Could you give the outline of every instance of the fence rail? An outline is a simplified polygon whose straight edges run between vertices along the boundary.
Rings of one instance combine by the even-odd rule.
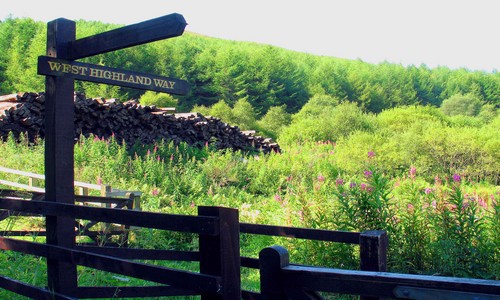
[[[61,299],[80,298],[101,298],[114,296],[123,297],[143,297],[183,295],[202,295],[202,299],[237,299],[240,295],[239,235],[237,210],[217,207],[199,207],[199,216],[186,216],[96,207],[90,207],[43,201],[30,201],[8,198],[0,198],[0,209],[5,209],[49,216],[62,216],[70,218],[117,223],[133,226],[199,234],[199,252],[190,253],[180,251],[171,253],[169,259],[186,258],[191,255],[191,260],[200,261],[200,272],[191,272],[129,261],[136,258],[145,259],[144,255],[158,255],[159,251],[140,249],[112,248],[89,246],[62,247],[58,245],[31,242],[4,237],[0,237],[0,249],[20,252],[74,265],[78,265],[150,281],[162,285],[150,287],[78,287],[68,295],[61,295]],[[58,296],[42,288],[34,287],[2,276],[0,287],[30,297],[34,295],[41,299],[47,295],[47,299]],[[163,250],[161,256],[166,254]]]
[[[77,194],[81,196],[88,196],[90,190],[99,191],[101,197],[126,197],[130,194],[134,194],[134,201],[133,208],[140,211],[140,198],[143,192],[137,191],[132,191],[117,189],[105,184],[93,184],[85,182],[74,181],[74,187],[78,189]],[[0,180],[0,185],[4,185],[18,188],[29,191],[41,193],[45,193],[45,188],[40,186],[41,181],[45,180],[45,175],[29,172],[12,169],[0,166],[0,173],[10,174],[25,177],[28,179],[28,184],[24,184],[6,180]]]
[[[45,201],[43,193],[3,191],[0,195],[0,210],[51,217],[90,220],[91,224],[98,222],[116,223],[131,226],[197,234],[199,238],[199,251],[154,250],[83,245],[64,246],[53,244],[44,244],[7,238],[13,232],[5,232],[4,237],[0,237],[0,250],[9,250],[42,257],[72,265],[78,265],[150,281],[159,285],[153,286],[131,286],[83,287],[77,285],[72,291],[59,294],[0,275],[0,287],[31,298],[47,299],[151,297],[201,295],[203,299],[321,299],[317,291],[362,295],[362,299],[375,299],[379,297],[396,297],[404,299],[431,299],[427,295],[438,295],[435,299],[464,299],[471,295],[480,299],[498,299],[500,294],[498,282],[476,280],[386,273],[387,237],[385,231],[348,232],[243,223],[239,223],[237,210],[218,207],[198,207],[198,216],[177,215],[100,207],[85,206]],[[240,256],[239,233],[346,243],[359,245],[361,271],[353,271],[290,265],[287,251],[280,247],[265,248],[257,259]],[[261,280],[261,292],[241,290],[240,267],[260,268]],[[160,260],[190,261],[199,263],[199,272],[191,272],[131,261],[136,259],[143,261]],[[117,203],[123,200],[109,197],[78,196],[76,202]],[[25,201],[16,196],[20,193],[35,200]],[[44,231],[43,235],[51,234]]]
[[[274,246],[262,250],[259,255],[261,278],[261,299],[267,300],[302,299],[321,299],[316,292],[325,292],[358,295],[369,297],[376,297],[406,299],[474,299],[478,300],[495,299],[500,299],[500,281],[462,278],[429,276],[376,272],[333,269],[290,265],[287,251],[284,247]]]

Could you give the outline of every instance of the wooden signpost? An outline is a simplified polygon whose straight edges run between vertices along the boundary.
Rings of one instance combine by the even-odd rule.
[[[45,157],[46,201],[74,204],[74,80],[82,80],[183,95],[187,93],[188,87],[186,82],[181,80],[82,63],[73,60],[182,35],[187,24],[181,14],[171,14],[165,16],[76,40],[76,22],[65,19],[57,19],[48,23],[46,56],[39,57],[38,66],[38,73],[46,76],[45,129]],[[77,272],[74,264],[53,259],[47,260],[49,290],[69,295],[75,294],[77,287]],[[47,216],[47,243],[70,248],[75,247],[75,220],[68,217]]]

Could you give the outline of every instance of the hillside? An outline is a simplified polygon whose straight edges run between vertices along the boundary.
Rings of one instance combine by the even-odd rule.
[[[232,107],[238,100],[245,99],[255,108],[258,115],[262,116],[272,107],[285,105],[288,113],[295,113],[315,95],[327,95],[335,99],[355,102],[366,111],[377,112],[398,106],[416,104],[438,106],[446,99],[458,94],[472,94],[485,104],[500,106],[500,73],[471,72],[465,69],[453,70],[444,67],[430,69],[425,66],[404,66],[386,63],[375,65],[360,61],[316,56],[253,43],[230,41],[207,37],[187,32],[183,36],[85,59],[87,62],[184,79],[190,83],[191,91],[188,95],[176,98],[179,104],[178,111],[189,112],[194,105],[210,106],[222,100]],[[45,53],[46,24],[28,19],[8,19],[0,23],[0,94],[8,94],[20,91],[44,91],[43,77],[36,75],[36,58]],[[104,97],[124,99],[139,98],[143,92],[124,88],[77,82],[76,90],[84,92],[90,97]],[[77,21],[77,37],[83,37],[119,26],[95,22]]]

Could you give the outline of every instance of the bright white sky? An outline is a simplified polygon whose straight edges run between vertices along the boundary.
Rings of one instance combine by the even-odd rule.
[[[293,50],[315,54],[351,59],[360,59],[367,62],[376,63],[385,61],[418,66],[423,63],[432,68],[441,65],[454,69],[464,67],[471,70],[500,71],[500,0],[306,0],[302,1],[288,0],[143,0],[136,1],[120,0],[80,0],[76,1],[60,0],[0,0],[0,20],[4,19],[10,15],[14,17],[30,17],[36,20],[48,21],[61,17],[74,20],[81,19],[128,25],[175,12],[182,14],[189,24],[185,30],[214,37],[233,40],[250,41],[274,45]]]

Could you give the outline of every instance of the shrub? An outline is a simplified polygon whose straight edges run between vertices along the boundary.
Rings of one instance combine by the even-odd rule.
[[[482,104],[481,100],[474,95],[469,93],[470,94],[456,94],[447,99],[443,101],[440,108],[443,113],[450,116],[458,115],[473,116],[477,116],[481,110]]]
[[[287,126],[291,123],[291,115],[286,112],[286,104],[281,106],[275,106],[271,107],[258,123],[260,128],[265,134],[271,136],[269,137],[277,138],[281,131]]]
[[[176,99],[172,96],[168,94],[162,93],[158,93],[151,91],[147,91],[140,97],[139,101],[141,105],[150,106],[155,105],[155,106],[163,108],[168,107],[176,107],[178,103]]]

